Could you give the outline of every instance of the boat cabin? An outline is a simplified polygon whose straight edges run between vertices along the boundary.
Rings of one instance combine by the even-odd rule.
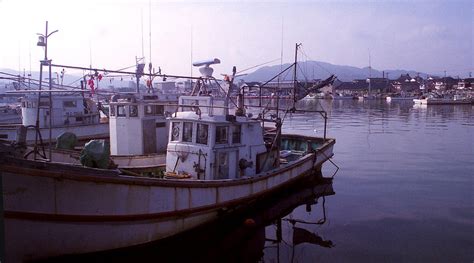
[[[176,110],[177,97],[164,96],[156,94],[119,94],[112,96],[110,104],[109,131],[110,129],[110,149],[112,155],[142,155],[158,153],[165,153],[168,139],[168,127],[166,117],[168,115]]]
[[[39,128],[49,128],[49,119],[51,116],[51,128],[57,127],[72,126],[96,124],[100,123],[100,115],[96,103],[89,98],[85,98],[80,95],[64,95],[54,94],[52,100],[52,104],[51,108],[52,114],[50,114],[50,105],[49,95],[41,95],[39,102]],[[22,124],[25,126],[36,125],[38,96],[36,95],[27,95],[21,99]]]
[[[262,126],[260,121],[252,119],[247,116],[238,116],[227,114],[228,110],[223,99],[216,98],[209,96],[180,96],[179,101],[179,110],[169,118],[170,128],[166,159],[166,175],[205,180],[233,179],[248,176],[254,176],[260,173],[276,167],[278,158],[278,151],[268,151],[265,145]]]

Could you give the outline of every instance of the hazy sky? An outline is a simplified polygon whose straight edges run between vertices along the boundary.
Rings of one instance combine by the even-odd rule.
[[[217,74],[230,72],[234,64],[239,71],[273,60],[273,65],[280,63],[281,52],[283,51],[283,62],[293,61],[295,42],[302,43],[305,55],[300,58],[304,60],[316,60],[337,64],[361,67],[368,66],[370,50],[372,67],[376,69],[406,69],[441,74],[446,70],[448,75],[466,75],[473,70],[474,8],[473,1],[269,1],[183,1],[83,0],[59,1],[47,0],[0,0],[0,27],[2,35],[0,43],[0,68],[30,69],[30,56],[32,71],[39,71],[39,61],[44,55],[43,49],[36,46],[37,38],[36,33],[44,33],[46,19],[50,30],[60,30],[49,38],[48,57],[53,59],[53,63],[88,67],[91,61],[93,67],[112,69],[118,69],[134,65],[136,56],[142,57],[142,46],[146,61],[150,62],[150,32],[151,36],[151,60],[156,68],[160,66],[163,73],[190,75],[191,53],[193,61],[217,57],[223,63],[214,67]],[[192,74],[197,75],[197,68]]]

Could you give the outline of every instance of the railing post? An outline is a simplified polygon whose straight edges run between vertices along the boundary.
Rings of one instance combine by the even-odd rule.
[[[327,112],[324,112],[324,140],[326,140],[327,124]]]
[[[3,173],[4,172],[0,171],[0,263],[6,262],[5,261],[5,236],[4,219],[4,215],[3,196]]]

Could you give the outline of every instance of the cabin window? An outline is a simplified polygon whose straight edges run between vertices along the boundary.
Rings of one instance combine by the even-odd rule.
[[[26,108],[26,102],[22,102],[21,105],[23,108]]]
[[[118,105],[117,108],[117,116],[121,117],[125,117],[126,116],[125,105]]]
[[[183,141],[186,142],[192,142],[192,135],[193,123],[191,122],[184,122],[183,125]]]
[[[153,115],[153,110],[152,105],[146,105],[144,109],[145,113],[146,116],[151,115]]]
[[[191,99],[183,99],[182,104],[185,105],[194,105],[198,106],[199,104],[199,100]],[[182,107],[182,111],[195,111],[195,107]]]
[[[155,127],[158,128],[166,127],[166,123],[164,122],[157,122]]]
[[[164,111],[164,106],[162,105],[146,105],[145,108],[145,114],[146,116],[157,115],[163,115]]]
[[[208,141],[208,130],[209,126],[206,124],[199,124],[198,122],[197,127],[197,137],[196,142],[200,144],[203,144],[207,145]]]
[[[110,108],[110,116],[115,116],[116,114],[116,106],[115,105],[111,105]]]
[[[171,137],[171,141],[179,141],[180,129],[180,122],[173,122],[172,124],[172,128],[171,133],[172,131]]]
[[[138,115],[138,109],[137,105],[130,105],[129,108],[129,117],[137,117]]]
[[[75,120],[76,118],[76,122],[82,122],[83,121],[83,117],[76,117]]]
[[[164,113],[164,106],[162,105],[154,105],[155,111],[155,115],[163,115]]]
[[[228,131],[228,127],[226,126],[217,126],[216,129],[216,138],[215,142],[221,144],[227,143],[228,141],[228,135],[227,137]]]
[[[27,102],[27,108],[36,108],[37,106],[36,107],[37,103],[35,102]]]
[[[76,101],[63,101],[63,107],[76,107]]]
[[[49,106],[49,101],[40,101],[39,106],[42,107]]]
[[[241,126],[239,125],[235,125],[237,126],[233,126],[232,131],[232,144],[236,144],[241,143]]]

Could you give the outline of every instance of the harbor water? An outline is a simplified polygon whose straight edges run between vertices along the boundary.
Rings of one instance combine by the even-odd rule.
[[[236,225],[212,226],[206,230],[147,247],[133,250],[62,259],[58,261],[99,262],[105,261],[194,262],[472,262],[474,255],[474,105],[441,105],[417,107],[412,101],[350,100],[304,100],[299,102],[297,108],[309,110],[326,110],[328,114],[327,136],[336,138],[334,164],[325,162],[322,173],[326,177],[334,177],[332,186],[335,194],[312,199],[317,202],[312,204],[302,199],[301,205],[285,213],[283,220],[276,219],[265,226],[248,230],[250,226],[244,226],[245,232],[230,229]],[[304,114],[287,114],[284,119],[283,132],[310,135],[322,135],[324,131],[323,120],[318,112],[308,112]],[[270,212],[260,207],[241,224],[253,226],[255,220]],[[296,229],[310,235],[305,241],[295,237]],[[268,206],[272,211],[284,205],[277,203]],[[211,232],[221,233],[212,237]],[[282,102],[281,108],[288,107]]]
[[[473,262],[474,253],[474,105],[452,105],[416,106],[410,101],[393,101],[389,103],[379,100],[337,100],[329,101],[318,100],[314,101],[302,101],[301,106],[308,109],[322,107],[329,112],[329,136],[337,138],[334,160],[340,168],[334,179],[335,196],[327,197],[328,224],[306,228],[334,242],[334,247],[327,248],[310,244],[302,244],[292,247],[286,245],[287,255],[280,254],[280,262],[289,262],[294,252],[294,262]],[[291,117],[286,122],[287,131],[307,133],[321,132],[319,118]],[[311,218],[303,210],[293,211],[293,217]],[[276,259],[274,251],[268,250],[265,254],[266,262]],[[329,176],[334,169],[327,163],[322,173]]]

